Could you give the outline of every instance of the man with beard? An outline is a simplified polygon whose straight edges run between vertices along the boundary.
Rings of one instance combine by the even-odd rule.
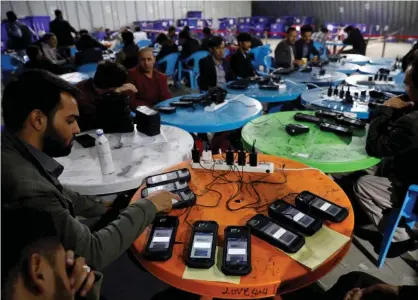
[[[77,92],[74,87],[61,78],[43,70],[34,70],[23,73],[19,79],[6,87],[3,96],[3,115],[5,127],[2,136],[1,157],[2,174],[1,178],[2,196],[2,210],[13,209],[36,208],[50,214],[56,231],[62,245],[67,249],[73,249],[77,255],[85,257],[88,263],[96,269],[101,269],[112,262],[122,254],[153,220],[157,212],[170,211],[172,206],[172,199],[179,199],[176,195],[163,191],[149,195],[146,199],[132,199],[130,205],[118,215],[117,219],[107,224],[104,228],[91,232],[89,227],[79,222],[75,217],[95,218],[103,216],[106,210],[98,197],[82,196],[62,186],[58,179],[64,168],[51,157],[65,156],[70,153],[74,135],[80,133],[77,121],[79,114],[76,100]],[[26,224],[25,220],[21,219],[22,224]]]
[[[94,300],[99,299],[102,280],[102,275],[89,267],[83,257],[75,257],[74,252],[70,250],[66,251],[57,238],[50,214],[34,209],[20,209],[1,214],[3,223],[8,225],[7,229],[2,226],[1,242],[8,247],[2,247],[2,262],[1,266],[2,282],[2,299],[9,300],[33,300],[37,299],[54,300],[69,300],[87,297],[82,299]],[[24,218],[27,223],[32,225],[29,228],[18,223],[20,218]]]

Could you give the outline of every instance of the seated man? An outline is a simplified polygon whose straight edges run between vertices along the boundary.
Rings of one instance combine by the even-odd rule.
[[[225,46],[223,39],[219,36],[215,36],[210,39],[209,45],[209,50],[211,54],[205,58],[201,59],[199,62],[200,75],[198,84],[201,91],[206,91],[210,88],[222,85],[236,78],[235,74],[232,72],[227,61],[223,59]]]
[[[110,92],[117,93],[121,93],[126,95],[133,99],[137,90],[131,83],[128,83],[128,74],[125,68],[119,64],[111,62],[103,62],[99,64],[93,79],[89,79],[79,82],[75,87],[83,93],[78,100],[78,107],[80,115],[78,122],[80,130],[84,131],[101,128],[96,107],[101,98],[102,95]]]
[[[405,75],[405,83],[408,97],[396,97],[390,99],[377,108],[369,128],[366,145],[366,150],[369,155],[383,159],[378,171],[375,176],[367,175],[359,178],[354,189],[357,199],[362,207],[373,223],[383,234],[386,223],[387,211],[395,207],[401,206],[408,188],[412,184],[418,184],[418,176],[416,171],[418,166],[418,61],[417,58],[407,69]],[[394,236],[394,242],[407,241],[403,244],[407,248],[414,245],[404,227],[398,227]]]
[[[179,33],[179,45],[181,46],[180,59],[184,59],[189,57],[192,54],[197,51],[198,51],[200,46],[198,41],[190,36],[190,31],[184,30]]]
[[[78,96],[75,87],[57,76],[43,70],[32,70],[22,74],[18,80],[7,85],[4,91],[2,106],[5,127],[1,137],[1,164],[2,210],[38,209],[51,217],[56,234],[64,248],[73,249],[76,255],[84,257],[93,268],[100,270],[115,260],[130,247],[133,242],[153,220],[157,212],[171,210],[172,198],[179,199],[176,195],[164,191],[150,195],[145,199],[140,199],[138,195],[132,199],[130,205],[119,214],[116,219],[93,233],[88,226],[81,223],[76,217],[94,218],[105,217],[106,209],[98,197],[90,196],[82,196],[61,185],[58,179],[64,168],[51,157],[67,156],[71,151],[74,135],[80,133],[77,121],[79,114],[77,103]],[[20,224],[25,224],[26,220],[20,217]]]
[[[57,75],[62,74],[62,70],[56,65],[50,62],[49,60],[45,59],[45,58],[42,52],[39,47],[35,45],[30,45],[26,50],[27,55],[29,59],[29,60],[24,66],[25,69],[40,69],[48,71]]]
[[[297,36],[297,32],[295,28],[289,27],[286,33],[285,39],[278,44],[275,50],[275,64],[278,69],[279,67],[286,68],[290,68],[296,66],[303,65],[303,61],[299,59],[295,59],[295,44]]]
[[[316,42],[323,44],[325,49],[326,49],[326,43],[328,35],[328,30],[326,27],[322,26],[319,31],[316,32],[312,34],[312,39],[315,43]]]
[[[310,59],[311,54],[315,56],[313,58],[312,60],[317,62],[319,53],[315,47],[314,47],[312,39],[311,40],[313,30],[311,26],[309,25],[303,25],[301,28],[301,39],[295,42],[295,59],[298,60],[302,60],[303,58],[309,61]]]
[[[78,51],[84,51],[90,49],[96,49],[106,50],[107,48],[101,43],[91,36],[87,30],[84,29],[79,32],[80,37],[76,43],[76,47]]]
[[[156,60],[157,62],[162,59],[166,56],[172,53],[178,52],[178,46],[170,39],[169,39],[167,35],[163,33],[159,34],[156,40],[156,41],[160,46],[160,50],[157,55]],[[166,68],[166,64],[161,64],[157,66],[159,70],[164,73]]]
[[[144,106],[152,107],[159,103],[172,97],[168,89],[167,78],[163,73],[161,73],[154,69],[155,59],[152,48],[147,47],[139,50],[138,55],[138,67],[129,70],[129,81],[135,86],[138,91],[135,98],[131,100],[130,107],[134,110],[139,106],[146,105]]]
[[[231,57],[230,61],[230,65],[231,69],[235,74],[237,76],[243,78],[247,78],[254,77],[256,74],[252,62],[252,57],[248,52],[251,48],[251,38],[250,34],[246,33],[240,33],[237,37],[239,48]]]
[[[116,56],[116,62],[122,64],[125,68],[129,69],[134,68],[138,65],[138,53],[139,47],[135,44],[134,40],[134,36],[132,32],[130,31],[125,31],[121,34],[123,42],[123,46],[122,50],[119,51]]]
[[[347,26],[344,30],[348,35],[346,39],[342,42],[346,45],[352,45],[352,49],[350,50],[344,50],[345,46],[340,50],[341,53],[356,54],[365,55],[366,51],[366,44],[362,34],[361,33],[359,29],[354,27],[350,25],[351,26]]]
[[[2,299],[8,300],[53,299],[78,299],[82,297],[89,299],[99,299],[102,277],[100,273],[92,271],[84,257],[75,258],[74,252],[70,250],[66,251],[57,238],[50,213],[29,209],[19,209],[15,210],[2,212],[2,221],[10,227],[2,231],[1,239],[3,244],[9,246],[2,248]],[[19,222],[23,219],[31,226],[23,226]]]
[[[204,37],[201,41],[201,44],[200,49],[203,50],[209,51],[209,42],[210,40],[213,36],[210,28],[206,27],[204,27],[202,32]]]

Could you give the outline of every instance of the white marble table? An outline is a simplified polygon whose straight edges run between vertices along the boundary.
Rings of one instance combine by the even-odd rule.
[[[95,147],[88,148],[84,148],[74,140],[73,148],[69,156],[55,159],[64,166],[64,171],[59,178],[61,183],[72,190],[83,195],[99,195],[116,193],[138,188],[141,184],[143,179],[150,175],[158,173],[172,166],[191,158],[191,151],[194,143],[191,135],[187,132],[179,128],[170,126],[162,125],[160,135],[150,137],[136,131],[132,133],[116,134],[106,134],[112,150],[112,155],[115,167],[115,172],[108,175],[102,175]],[[94,137],[96,131],[90,131],[85,133],[87,133]]]

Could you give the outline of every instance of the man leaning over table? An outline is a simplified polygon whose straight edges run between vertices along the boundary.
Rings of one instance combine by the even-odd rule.
[[[408,188],[411,184],[418,184],[418,63],[418,58],[407,68],[404,81],[407,95],[390,99],[377,108],[369,128],[366,145],[366,152],[372,156],[383,158],[376,175],[366,175],[359,178],[354,189],[356,197],[363,209],[371,220],[383,234],[389,211],[393,208],[401,206]],[[406,249],[414,246],[414,242],[404,228],[400,226],[395,230],[394,242],[403,242],[398,245]]]
[[[42,70],[23,72],[18,81],[10,83],[5,89],[2,104],[5,129],[2,134],[1,157],[2,174],[1,178],[2,196],[2,213],[13,210],[36,208],[51,215],[60,243],[67,249],[73,249],[76,255],[83,256],[89,265],[100,270],[118,258],[133,242],[153,220],[157,212],[171,211],[171,199],[179,197],[165,191],[154,193],[145,199],[132,199],[131,204],[103,228],[94,232],[77,220],[75,216],[82,216],[86,218],[103,217],[106,210],[97,197],[82,196],[62,186],[58,179],[63,170],[62,166],[51,157],[67,156],[71,150],[74,135],[80,132],[77,121],[79,114],[77,104],[77,92],[73,86],[57,76]],[[20,224],[26,224],[24,219]]]

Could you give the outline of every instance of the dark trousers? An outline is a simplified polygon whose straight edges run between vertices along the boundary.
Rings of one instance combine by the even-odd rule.
[[[373,276],[366,273],[360,272],[351,272],[342,276],[341,276],[333,287],[325,293],[325,297],[322,299],[331,300],[342,300],[347,293],[351,290],[355,288],[359,288],[361,289],[369,287],[376,284],[384,283],[384,282]]]

